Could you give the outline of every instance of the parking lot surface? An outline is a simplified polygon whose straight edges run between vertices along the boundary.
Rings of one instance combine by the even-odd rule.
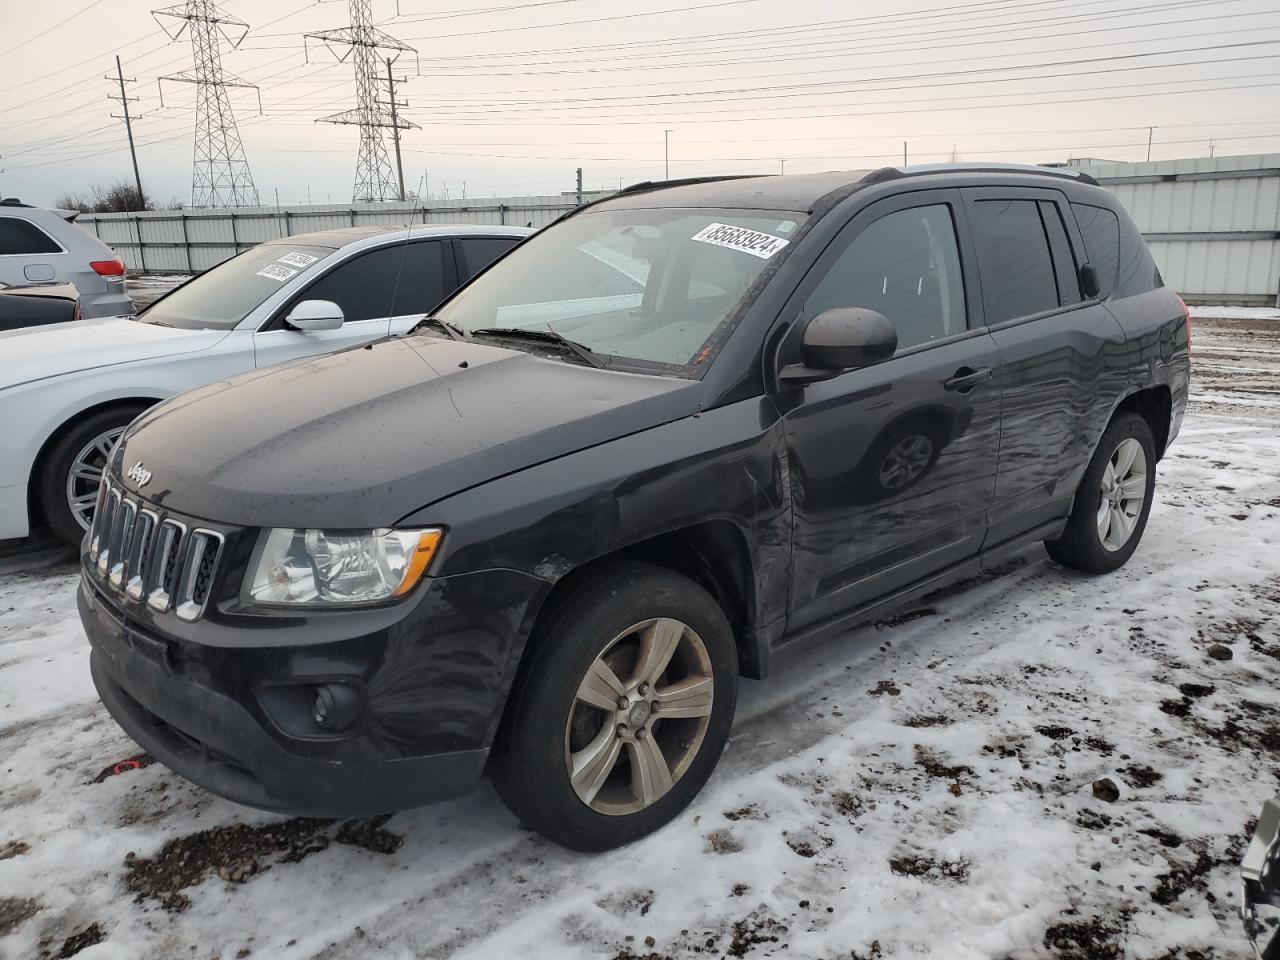
[[[0,957],[567,958],[765,957],[1238,960],[1248,953],[1239,925],[1237,864],[1261,801],[1278,792],[1280,726],[1275,713],[1280,661],[1280,321],[1199,318],[1194,326],[1192,405],[1181,435],[1160,467],[1156,500],[1142,546],[1126,567],[1109,577],[1085,578],[1053,565],[1037,546],[989,575],[833,641],[789,651],[770,681],[745,684],[734,737],[709,787],[675,823],[646,840],[605,855],[570,854],[522,830],[487,787],[471,798],[370,821],[335,823],[258,814],[211,796],[142,756],[96,701],[75,606],[76,568],[54,557],[20,554],[0,563]]]

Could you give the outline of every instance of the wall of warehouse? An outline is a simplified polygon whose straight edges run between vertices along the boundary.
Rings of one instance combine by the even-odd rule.
[[[1280,305],[1280,153],[1135,163],[1077,162],[1072,164],[1093,176],[1127,208],[1146,237],[1166,283],[1192,303]]]

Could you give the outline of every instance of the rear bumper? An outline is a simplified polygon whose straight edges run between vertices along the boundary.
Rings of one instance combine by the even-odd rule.
[[[461,670],[453,644],[462,638],[445,630],[439,638],[403,635],[420,623],[417,612],[439,613],[430,588],[397,625],[337,643],[265,647],[262,632],[235,631],[246,645],[217,647],[178,642],[126,618],[83,577],[77,603],[91,646],[91,673],[100,698],[118,724],[151,755],[178,774],[223,797],[258,809],[326,817],[369,816],[461,795],[479,783],[487,758],[490,731],[500,713],[506,690],[499,671]],[[324,682],[346,683],[361,696],[361,716],[348,733],[328,734],[312,726],[305,692]],[[454,654],[451,671],[431,650],[441,642]],[[478,712],[465,716],[451,709],[460,698]],[[477,632],[493,624],[478,615],[472,626]],[[512,635],[502,651],[509,656],[519,649]],[[455,594],[468,592],[466,585],[453,584]]]
[[[109,284],[110,289],[106,293],[82,295],[80,303],[82,318],[87,319],[118,316],[128,316],[136,313],[132,300],[124,289],[124,283]]]

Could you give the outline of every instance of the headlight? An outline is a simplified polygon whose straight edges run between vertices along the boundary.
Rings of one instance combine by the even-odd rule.
[[[375,529],[371,531],[274,529],[263,530],[245,581],[244,595],[247,600],[260,603],[287,604],[348,604],[372,602],[406,595],[424,575],[443,534],[439,528],[416,530]]]

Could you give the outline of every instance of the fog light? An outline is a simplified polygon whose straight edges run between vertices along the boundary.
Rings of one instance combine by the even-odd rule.
[[[356,689],[346,684],[338,683],[325,683],[312,688],[311,709],[311,717],[316,726],[326,732],[342,731],[353,725],[358,717],[360,704],[360,699]]]

